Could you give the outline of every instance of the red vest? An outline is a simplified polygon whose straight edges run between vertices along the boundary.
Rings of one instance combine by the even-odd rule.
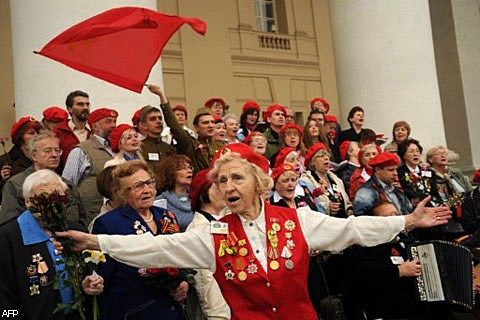
[[[216,269],[214,276],[220,287],[223,295],[232,310],[232,320],[269,320],[276,319],[280,320],[295,319],[303,320],[318,319],[310,300],[307,285],[307,278],[309,262],[308,247],[301,229],[297,214],[294,209],[272,206],[265,202],[266,233],[272,232],[275,226],[278,243],[277,248],[278,258],[271,259],[272,246],[268,236],[264,239],[267,243],[268,275],[263,269],[260,263],[255,257],[242,225],[240,218],[235,213],[225,217],[221,220],[228,223],[229,236],[221,234],[214,234],[216,261]],[[283,247],[292,247],[292,242],[287,243],[287,236],[294,243],[294,247],[290,250],[291,255],[290,259],[294,267],[288,270],[286,266],[287,259],[282,256],[282,251],[288,251]],[[277,270],[271,269],[272,260],[276,260],[279,266]],[[253,273],[249,272],[253,269],[251,265],[257,265],[257,272]],[[233,280],[227,280],[227,273],[231,277],[234,272]],[[229,250],[222,249],[222,240]],[[240,279],[247,275],[243,282]],[[295,227],[291,230],[292,222]],[[249,252],[245,256],[245,249]],[[241,245],[244,239],[246,244]],[[235,245],[230,245],[237,240]],[[224,254],[220,257],[222,250]]]
[[[68,119],[60,124],[55,128],[54,132],[60,141],[60,147],[63,151],[61,159],[60,167],[63,169],[66,163],[68,156],[72,149],[80,143],[80,142],[68,124]]]

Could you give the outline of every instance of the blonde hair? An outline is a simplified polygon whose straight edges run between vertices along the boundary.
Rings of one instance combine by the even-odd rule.
[[[430,164],[432,164],[430,160],[430,159],[435,152],[441,149],[442,149],[448,152],[448,150],[445,146],[437,145],[438,146],[431,147],[427,152],[426,156],[427,158],[427,162]]]
[[[265,195],[267,195],[273,187],[273,179],[262,171],[257,165],[253,164],[245,159],[241,157],[240,153],[232,152],[222,156],[215,162],[213,170],[215,177],[218,175],[219,168],[224,165],[232,161],[236,160],[243,164],[248,165],[250,173],[254,176],[258,186],[260,195],[263,199]]]

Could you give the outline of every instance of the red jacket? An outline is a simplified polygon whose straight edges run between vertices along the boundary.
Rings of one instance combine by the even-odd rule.
[[[226,252],[220,257],[221,242],[227,240],[227,235],[219,234],[214,235],[216,259],[216,270],[214,274],[224,297],[232,311],[232,320],[270,320],[274,319],[283,320],[299,318],[305,320],[318,319],[310,300],[307,285],[307,277],[309,262],[308,247],[301,229],[296,211],[293,209],[273,206],[265,203],[266,233],[272,230],[272,223],[277,223],[281,228],[277,231],[278,241],[277,249],[278,259],[268,258],[268,275],[263,269],[260,262],[256,259],[242,225],[240,218],[235,213],[225,217],[221,220],[228,223],[229,239],[236,238],[231,236],[232,231],[240,242],[235,246],[238,254],[230,254]],[[282,251],[287,243],[286,233],[290,233],[295,246],[291,251],[292,255],[290,259],[294,263],[293,268],[287,270],[286,265],[287,259],[281,256]],[[289,232],[285,226],[286,221],[294,223],[295,228]],[[275,260],[279,263],[279,269],[271,270],[270,263]],[[253,264],[257,265],[257,272],[251,273],[248,266]],[[234,273],[233,280],[228,280],[226,275],[229,271]],[[247,275],[245,281],[240,281],[242,270]],[[267,237],[268,253],[271,249],[270,242]],[[244,246],[240,245],[242,239],[246,241]]]
[[[68,157],[68,156],[72,149],[80,143],[79,139],[77,137],[69,126],[68,123],[68,119],[60,124],[54,129],[54,132],[60,141],[60,147],[63,151],[61,158],[61,161],[59,167],[60,172],[62,172]]]

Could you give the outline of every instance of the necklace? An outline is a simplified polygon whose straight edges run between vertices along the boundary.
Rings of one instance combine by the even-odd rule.
[[[147,223],[148,223],[152,222],[154,217],[153,212],[151,215],[151,218],[147,220],[148,219],[142,219]]]

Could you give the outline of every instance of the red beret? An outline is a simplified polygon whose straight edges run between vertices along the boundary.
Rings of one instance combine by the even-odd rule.
[[[196,174],[191,182],[190,187],[189,196],[190,194],[191,204],[191,208],[192,212],[194,212],[201,193],[212,185],[213,181],[210,180],[208,174],[210,171],[210,169],[206,169],[201,171]]]
[[[325,144],[320,142],[316,142],[309,148],[305,157],[305,167],[309,168],[308,167],[309,165],[311,160],[316,153],[320,150],[323,149],[328,150],[328,149]]]
[[[398,166],[399,162],[399,158],[396,154],[386,151],[387,152],[380,153],[367,163],[373,168],[374,167]]]
[[[285,157],[292,152],[296,152],[297,151],[293,148],[289,147],[285,148],[282,148],[279,152],[276,158],[275,164],[274,166],[276,167],[284,163]]]
[[[303,138],[303,131],[301,127],[293,123],[290,123],[283,126],[280,131],[280,135],[281,135],[288,129],[294,129],[298,132],[301,139]]]
[[[93,124],[94,123],[108,117],[112,117],[116,119],[118,116],[118,112],[112,109],[105,108],[102,108],[92,111],[88,117],[88,123],[91,128]]]
[[[143,109],[138,109],[134,114],[131,120],[132,120],[132,122],[133,126],[137,126],[140,121],[141,115],[141,110]]]
[[[266,111],[264,115],[265,121],[266,119],[267,118],[271,116],[271,115],[274,111],[279,110],[285,115],[286,114],[286,110],[283,106],[276,104],[269,106]]]
[[[333,122],[338,123],[338,119],[335,116],[331,115],[325,115],[325,120],[326,124],[328,122]]]
[[[127,124],[120,124],[110,133],[109,138],[110,144],[112,151],[117,152],[119,152],[119,142],[124,132],[125,131],[129,129],[136,130],[131,126]]]
[[[48,121],[55,122],[55,123],[62,122],[67,119],[68,119],[68,113],[62,108],[56,106],[52,106],[47,108],[43,111],[43,118]]]
[[[18,144],[19,143],[14,140],[17,140],[15,136],[15,135],[18,131],[20,129],[25,125],[29,123],[35,123],[41,126],[41,125],[36,119],[31,116],[25,116],[21,118],[12,126],[10,134],[11,139],[14,144]]]
[[[258,103],[254,101],[247,101],[242,107],[242,111],[245,113],[247,110],[252,109],[256,110],[256,111],[260,112],[260,107]]]
[[[350,144],[351,141],[343,141],[340,146],[339,148],[340,158],[341,161],[346,160],[348,152],[348,151]]]
[[[293,165],[283,163],[278,166],[276,166],[273,170],[271,174],[271,178],[276,182],[281,175],[286,172],[289,171],[296,173],[294,166],[291,166]]]
[[[322,103],[325,107],[325,113],[328,113],[330,108],[330,106],[327,100],[323,98],[318,97],[313,99],[312,99],[310,104],[311,108],[312,108],[315,103],[318,102],[322,102]]]
[[[179,111],[185,112],[184,113],[186,118],[188,118],[188,112],[186,107],[182,105],[176,105],[176,106],[172,108],[172,112]]]
[[[224,155],[230,153],[238,153],[241,157],[245,159],[251,163],[256,165],[267,174],[269,173],[269,164],[268,160],[264,157],[255,153],[249,146],[243,143],[234,143],[221,147],[217,152],[213,158],[211,163],[211,167],[213,167],[216,161]]]
[[[473,178],[473,182],[475,183],[479,183],[480,181],[480,169],[478,169],[475,173]]]
[[[263,134],[259,131],[254,131],[250,132],[247,136],[244,141],[244,143],[248,145],[249,144],[251,139],[255,136],[260,135],[258,136],[263,136]]]
[[[221,103],[224,107],[225,105],[226,104],[224,99],[220,97],[213,97],[211,98],[210,98],[206,101],[205,102],[204,106],[208,108],[216,101],[222,102]]]

